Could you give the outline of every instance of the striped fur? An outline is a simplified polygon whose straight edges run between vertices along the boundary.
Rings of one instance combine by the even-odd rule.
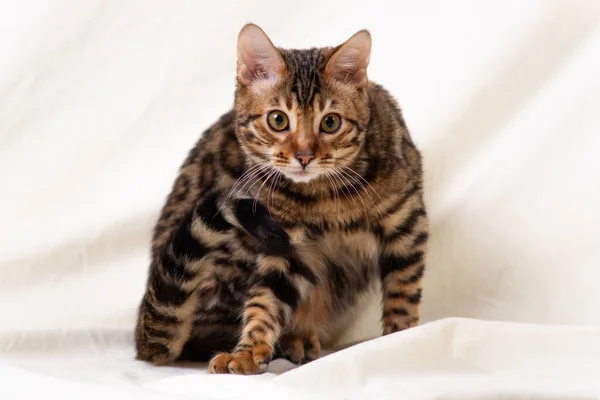
[[[347,64],[332,67],[329,62],[348,46],[302,50],[275,49],[268,60],[274,66],[239,66],[234,108],[206,131],[183,163],[154,230],[146,291],[140,305],[135,338],[138,358],[160,365],[180,359],[210,359],[210,373],[259,374],[278,353],[299,364],[318,357],[321,346],[329,343],[342,331],[349,311],[362,293],[379,280],[382,288],[382,327],[384,335],[418,325],[428,239],[428,222],[423,196],[421,155],[413,143],[396,102],[383,87],[367,80],[363,86],[361,70],[347,72]],[[307,148],[313,153],[312,178],[307,182],[290,178],[289,169],[296,168],[294,153]],[[285,111],[291,121],[289,130],[281,134],[270,129],[265,115],[274,108]],[[319,132],[319,120],[329,110],[335,110],[343,120],[338,132],[331,135]],[[247,54],[239,57],[248,64]]]

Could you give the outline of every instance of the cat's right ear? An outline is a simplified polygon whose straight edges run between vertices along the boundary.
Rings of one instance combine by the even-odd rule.
[[[281,78],[285,72],[285,64],[279,52],[262,29],[254,24],[248,24],[243,27],[238,36],[237,47],[237,77],[240,84],[247,86],[255,81],[262,80],[266,80],[274,82]]]

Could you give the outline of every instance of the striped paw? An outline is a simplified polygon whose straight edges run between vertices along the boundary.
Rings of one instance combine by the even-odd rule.
[[[162,344],[158,343],[151,343],[146,342],[142,343],[139,343],[137,347],[137,359],[147,361],[149,361],[155,365],[159,366],[162,365],[166,365],[174,361],[174,357],[172,355],[169,351],[168,347]]]
[[[419,323],[419,317],[411,317],[403,315],[395,315],[393,314],[384,316],[383,327],[383,335],[387,335],[393,333],[417,326]]]
[[[208,369],[209,373],[214,374],[230,374],[249,375],[262,373],[267,369],[268,365],[272,358],[272,352],[271,347],[264,345],[258,345],[249,350],[239,351],[232,353],[222,353],[218,354],[211,359]]]

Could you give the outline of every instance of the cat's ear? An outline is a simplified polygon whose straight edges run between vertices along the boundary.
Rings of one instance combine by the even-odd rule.
[[[328,77],[353,84],[359,87],[364,87],[367,82],[367,68],[369,63],[371,50],[371,34],[366,30],[361,30],[355,34],[342,45],[337,50],[330,58],[325,68],[324,73]]]
[[[285,64],[279,52],[265,33],[261,28],[254,24],[248,24],[243,27],[238,36],[237,47],[237,73],[238,81],[243,85],[248,85],[257,80],[264,80],[275,81],[282,77],[285,72]]]

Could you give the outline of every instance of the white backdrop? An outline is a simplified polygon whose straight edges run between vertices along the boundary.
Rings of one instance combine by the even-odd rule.
[[[423,153],[426,173],[426,198],[432,223],[431,253],[424,288],[423,323],[451,317],[534,323],[600,326],[600,81],[600,2],[592,0],[464,1],[196,1],[5,0],[0,2],[0,349],[43,346],[43,341],[30,340],[30,332],[114,329],[129,335],[145,282],[151,228],[182,160],[203,130],[231,106],[235,68],[235,38],[245,22],[259,23],[278,47],[303,47],[339,44],[361,28],[368,28],[374,37],[369,78],[384,85],[398,98],[415,141]],[[371,337],[379,333],[377,304],[373,298],[346,340]]]

